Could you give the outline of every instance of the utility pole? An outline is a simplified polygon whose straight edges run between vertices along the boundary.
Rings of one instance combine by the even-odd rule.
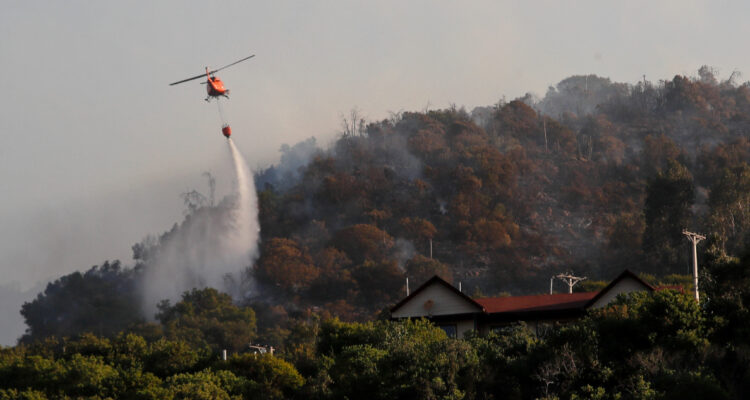
[[[694,297],[696,301],[699,301],[698,278],[697,246],[698,242],[706,239],[705,236],[696,233],[690,232],[685,229],[681,232],[685,235],[692,244],[693,268]]]
[[[569,293],[573,293],[573,286],[582,281],[587,279],[587,277],[577,277],[570,274],[560,274],[553,276],[550,280],[550,294],[552,294],[552,290],[553,278],[557,278],[563,281],[568,284],[569,289]]]

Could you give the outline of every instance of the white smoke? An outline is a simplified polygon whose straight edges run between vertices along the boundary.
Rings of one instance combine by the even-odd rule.
[[[397,238],[395,242],[394,251],[395,249],[395,258],[396,258],[398,267],[404,272],[406,272],[405,267],[407,261],[413,258],[417,253],[415,247],[412,242],[406,239],[402,238]]]
[[[156,253],[149,256],[143,282],[143,305],[146,316],[153,317],[158,302],[164,299],[176,302],[183,292],[196,288],[212,287],[229,293],[236,297],[244,295],[253,285],[249,277],[241,275],[256,259],[259,233],[257,198],[252,174],[244,158],[230,139],[226,141],[234,164],[235,180],[233,195],[226,198],[216,207],[206,207],[198,209],[186,218],[182,225],[164,236],[156,248]]]

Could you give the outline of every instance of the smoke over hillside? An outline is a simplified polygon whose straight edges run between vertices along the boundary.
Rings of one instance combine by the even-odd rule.
[[[257,244],[259,237],[257,210],[257,199],[252,175],[244,159],[230,138],[228,142],[228,151],[233,161],[235,176],[234,194],[222,200],[220,204],[197,204],[182,224],[160,237],[158,241],[149,239],[134,247],[134,258],[145,264],[141,282],[143,306],[147,316],[153,316],[159,301],[166,299],[174,301],[184,292],[194,288],[213,287],[231,293],[238,299],[252,289],[252,279],[242,273],[252,265],[257,255]],[[199,197],[191,201],[203,202],[207,199]]]
[[[750,235],[750,140],[750,86],[714,77],[706,67],[695,77],[678,76],[659,82],[617,83],[594,75],[565,78],[541,100],[533,96],[467,111],[457,108],[402,113],[378,122],[352,118],[330,148],[319,148],[313,138],[282,149],[281,163],[257,173],[257,206],[251,174],[234,151],[237,192],[216,204],[201,194],[185,197],[192,206],[184,221],[159,237],[134,245],[135,274],[142,286],[142,298],[149,318],[159,300],[172,299],[191,287],[213,286],[232,293],[238,301],[253,303],[266,324],[311,310],[324,310],[345,319],[367,319],[403,296],[406,276],[414,287],[435,273],[459,283],[470,294],[546,292],[552,274],[569,271],[596,279],[608,280],[626,268],[658,275],[685,273],[690,253],[681,231],[684,227],[707,234],[706,249],[734,256]],[[39,311],[53,315],[56,311],[39,307]],[[256,252],[260,224],[262,239]]]
[[[43,288],[42,284],[23,291],[19,283],[14,283],[0,285],[0,316],[3,322],[0,326],[0,345],[13,344],[16,340],[23,332],[24,321],[19,312],[21,305],[32,300]]]

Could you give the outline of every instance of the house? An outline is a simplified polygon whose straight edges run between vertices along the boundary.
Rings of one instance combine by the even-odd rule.
[[[451,337],[463,337],[465,333],[472,331],[483,333],[522,321],[538,333],[550,323],[570,321],[584,316],[587,310],[604,307],[616,298],[618,294],[639,291],[653,291],[657,289],[641,279],[627,269],[599,292],[552,294],[473,299],[436,275],[390,309],[392,319],[415,318],[427,318],[443,329]]]

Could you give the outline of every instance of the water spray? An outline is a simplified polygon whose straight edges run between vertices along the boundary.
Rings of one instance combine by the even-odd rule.
[[[228,138],[227,142],[234,163],[237,187],[236,188],[237,195],[236,214],[235,218],[236,226],[237,245],[241,248],[247,249],[248,253],[256,253],[259,234],[257,196],[255,189],[254,178],[243,156],[236,147],[231,138]]]
[[[203,207],[194,212],[179,227],[164,238],[149,261],[142,283],[144,312],[149,316],[154,315],[157,303],[164,299],[176,302],[184,292],[196,288],[212,287],[228,293],[237,298],[245,297],[255,289],[255,282],[242,272],[252,265],[257,254],[259,231],[257,198],[253,176],[246,161],[230,138],[227,145],[234,169],[234,187],[232,193],[215,207]]]

